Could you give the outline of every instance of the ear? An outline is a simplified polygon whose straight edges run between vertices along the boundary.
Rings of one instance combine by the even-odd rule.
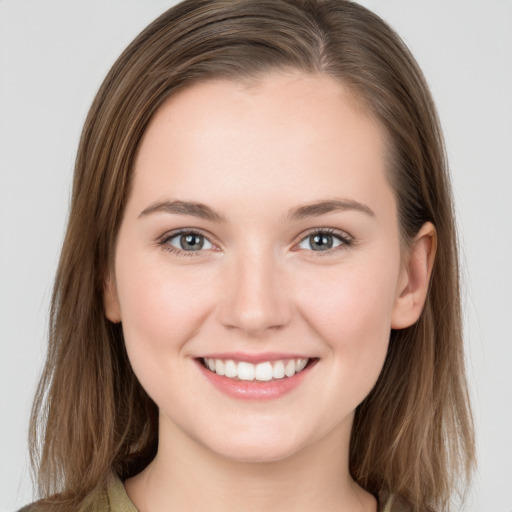
[[[417,321],[423,309],[427,295],[437,247],[437,234],[433,223],[427,222],[422,227],[414,239],[405,257],[401,273],[397,296],[392,313],[391,324],[392,329],[402,329],[410,326]]]
[[[121,322],[121,315],[115,279],[111,270],[105,279],[104,286],[103,295],[103,299],[105,311],[105,315],[111,322],[116,323]]]

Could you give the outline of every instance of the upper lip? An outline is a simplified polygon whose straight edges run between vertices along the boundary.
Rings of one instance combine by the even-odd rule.
[[[209,353],[201,356],[200,359],[213,359],[241,361],[256,364],[269,361],[296,359],[311,359],[311,357],[303,354],[293,353],[274,352],[256,353],[258,354],[241,352],[223,352],[221,353]]]

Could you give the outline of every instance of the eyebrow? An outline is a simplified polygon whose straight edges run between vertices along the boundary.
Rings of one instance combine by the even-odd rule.
[[[285,222],[290,222],[307,218],[319,216],[332,213],[347,211],[355,211],[360,212],[372,217],[375,216],[374,212],[367,206],[355,200],[339,199],[332,199],[328,200],[323,200],[291,209],[285,217]],[[162,213],[182,215],[188,215],[216,222],[226,222],[226,217],[203,203],[173,200],[175,201],[164,201],[158,202],[146,208],[140,213],[139,218],[156,213]]]
[[[139,218],[155,213],[163,213],[193,216],[207,220],[218,222],[225,222],[226,218],[221,214],[213,209],[201,203],[175,200],[176,201],[166,201],[158,202],[146,208],[140,213]]]
[[[286,216],[286,221],[300,220],[306,218],[318,216],[333,213],[347,211],[357,211],[372,217],[375,216],[374,212],[366,205],[354,200],[344,199],[332,199],[330,200],[323,200],[291,209]]]

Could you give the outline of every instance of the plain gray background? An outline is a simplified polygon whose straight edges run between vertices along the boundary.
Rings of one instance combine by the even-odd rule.
[[[26,442],[29,410],[45,348],[48,303],[66,218],[73,163],[82,123],[98,86],[118,54],[148,22],[176,2],[159,0],[0,0],[0,512],[13,510],[32,499]],[[472,512],[512,512],[512,54],[512,0],[368,0],[362,2],[394,26],[412,50],[427,76],[440,112],[451,163],[462,251],[468,365],[478,437],[479,467],[465,510]]]

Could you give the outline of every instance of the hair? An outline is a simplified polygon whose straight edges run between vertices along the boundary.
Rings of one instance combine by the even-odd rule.
[[[464,368],[457,246],[450,184],[440,125],[426,81],[412,55],[396,33],[377,16],[354,2],[341,0],[187,0],[166,11],[139,34],[116,61],[97,93],[83,128],[76,161],[70,215],[52,296],[47,359],[34,403],[30,431],[32,462],[44,508],[74,510],[92,490],[104,486],[112,473],[124,479],[139,473],[155,456],[158,442],[158,409],[134,376],[125,351],[122,328],[106,320],[103,301],[105,277],[114,256],[116,238],[130,190],[134,160],[139,143],[152,116],[171,95],[196,83],[213,79],[254,81],[273,72],[288,71],[327,75],[341,81],[363,104],[366,111],[384,127],[388,144],[387,171],[396,196],[402,240],[410,242],[425,222],[431,221],[437,230],[438,248],[426,303],[418,322],[408,328],[391,331],[387,358],[377,384],[356,411],[350,444],[350,472],[357,483],[375,495],[396,497],[414,511],[448,509],[453,491],[466,488],[474,465],[473,427]]]

